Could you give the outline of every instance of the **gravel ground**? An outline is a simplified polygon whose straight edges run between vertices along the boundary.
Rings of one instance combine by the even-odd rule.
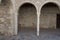
[[[55,29],[57,30],[53,29],[41,29],[40,31],[40,35],[38,37],[36,34],[36,29],[32,29],[26,28],[28,29],[24,28],[26,29],[20,29],[20,31],[17,36],[9,36],[11,37],[5,36],[0,36],[0,40],[60,40],[60,29]]]

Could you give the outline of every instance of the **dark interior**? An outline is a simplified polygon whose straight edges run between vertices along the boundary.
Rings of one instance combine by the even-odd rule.
[[[60,14],[57,14],[57,26],[55,27],[60,28]]]

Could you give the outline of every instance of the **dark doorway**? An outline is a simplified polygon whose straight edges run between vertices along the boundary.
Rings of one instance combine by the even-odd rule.
[[[57,26],[55,27],[60,28],[60,14],[57,14]]]

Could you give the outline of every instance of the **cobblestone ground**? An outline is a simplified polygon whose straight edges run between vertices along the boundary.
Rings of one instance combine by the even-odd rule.
[[[26,28],[28,29],[20,29],[20,31],[17,36],[9,36],[11,37],[5,36],[0,36],[0,40],[60,40],[60,29],[55,29],[57,30],[53,29],[41,29],[40,31],[40,35],[38,37],[36,34],[36,29],[32,29]]]

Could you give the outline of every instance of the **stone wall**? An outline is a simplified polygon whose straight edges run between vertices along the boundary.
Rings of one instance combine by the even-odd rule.
[[[46,6],[48,7],[44,7],[41,9],[41,13],[40,22],[40,27],[43,28],[56,28],[56,24],[57,18],[56,20],[57,15],[59,12],[59,11],[58,7],[50,7]]]
[[[4,35],[14,35],[14,34],[17,34],[17,31],[18,31],[18,26],[21,26],[21,27],[38,27],[36,25],[38,25],[38,26],[40,25],[40,27],[43,27],[43,28],[55,28],[56,27],[56,13],[58,13],[57,9],[56,8],[50,8],[50,10],[47,10],[46,8],[42,9],[43,11],[41,12],[41,9],[44,4],[48,3],[48,2],[56,3],[57,6],[60,8],[60,0],[2,0],[1,4],[0,4],[0,33]],[[34,7],[29,7],[27,6],[27,7],[23,7],[19,10],[20,7],[21,7],[21,5],[23,5],[24,3],[30,3],[30,4],[33,4],[35,6],[35,8]],[[40,22],[37,21],[37,16],[40,15]],[[13,10],[13,8],[15,9]],[[18,11],[20,11],[19,13]],[[14,12],[13,14],[12,12]],[[11,6],[14,6],[14,7]],[[38,24],[37,23],[38,22]],[[36,9],[35,8],[36,8]],[[52,11],[53,10],[53,11]],[[41,14],[41,15],[40,14]],[[40,23],[40,24],[39,23]],[[19,24],[19,25],[18,25]],[[39,24],[39,25],[38,24]]]
[[[35,5],[29,4],[28,3],[20,7],[19,13],[18,17],[19,16],[18,18],[18,22],[21,28],[22,27],[36,27],[37,23],[36,25],[37,21],[37,16],[36,12],[37,12],[35,7],[33,6]]]
[[[1,4],[0,4],[0,33],[1,35],[9,35],[12,34],[13,32],[12,33],[13,29],[10,28],[13,26],[11,25],[11,21],[13,21],[11,20],[13,18],[11,17],[11,11],[10,11],[10,8],[13,7],[11,6],[10,1],[7,1],[7,0],[2,0]],[[12,30],[12,31],[11,30]]]

